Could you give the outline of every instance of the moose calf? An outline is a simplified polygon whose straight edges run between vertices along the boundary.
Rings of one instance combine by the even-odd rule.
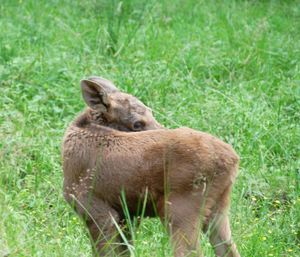
[[[121,200],[121,190],[125,193],[127,206],[131,215],[136,215],[139,204],[147,193],[145,215],[150,216],[158,215],[167,226],[171,236],[175,256],[201,256],[198,238],[201,229],[209,234],[209,238],[217,256],[240,256],[232,239],[228,215],[231,189],[237,174],[239,159],[232,147],[211,135],[187,128],[169,129],[163,128],[153,117],[150,109],[133,96],[120,92],[110,81],[97,77],[93,77],[81,81],[81,86],[83,97],[89,108],[70,125],[65,134],[63,148],[64,194],[65,198],[85,221],[94,242],[94,248],[98,256],[109,256],[124,252],[121,238],[116,227],[116,223],[122,224],[124,217]]]

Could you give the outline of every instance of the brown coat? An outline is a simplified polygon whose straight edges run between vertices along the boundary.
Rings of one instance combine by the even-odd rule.
[[[107,105],[105,111],[101,106],[99,113],[105,118],[106,122],[101,119],[95,120],[93,114],[98,109],[93,107],[88,96],[84,95],[85,100],[91,108],[77,118],[66,131],[63,147],[64,193],[66,200],[72,204],[79,215],[85,219],[96,247],[96,253],[102,256],[111,255],[111,250],[119,252],[121,247],[116,248],[110,241],[117,242],[115,223],[122,224],[124,217],[121,200],[121,190],[126,198],[126,204],[131,215],[138,215],[137,210],[147,194],[146,216],[159,216],[163,220],[168,221],[174,247],[174,256],[201,256],[197,241],[200,227],[210,232],[210,239],[218,256],[239,256],[231,237],[227,212],[231,188],[237,174],[239,158],[230,145],[223,142],[212,135],[187,128],[169,129],[163,129],[154,119],[146,119],[150,124],[145,124],[141,130],[145,130],[146,125],[156,130],[151,130],[129,133],[111,128],[107,123],[108,106],[116,106],[111,102]],[[94,87],[102,84],[93,80],[83,81],[83,92],[88,82]],[[127,115],[132,117],[132,113],[127,111]],[[118,119],[114,113],[115,124]],[[89,86],[88,94],[92,94]],[[102,98],[98,104],[103,104]],[[129,104],[128,109],[133,110]],[[131,125],[123,127],[136,127]]]

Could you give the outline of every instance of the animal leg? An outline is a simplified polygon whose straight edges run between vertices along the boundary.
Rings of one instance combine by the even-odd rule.
[[[123,243],[121,239],[117,229],[116,224],[120,225],[120,218],[118,212],[102,200],[92,195],[86,196],[88,195],[78,194],[79,195],[70,194],[67,199],[71,204],[79,215],[84,219],[88,228],[91,238],[93,242],[93,250],[95,256],[118,256],[122,255],[123,256],[128,254],[128,250]]]
[[[164,208],[158,208],[158,212],[160,216],[161,220],[167,224],[168,229],[171,236],[174,252],[175,257],[185,257],[190,256],[197,257],[202,256],[200,250],[199,243],[198,243],[200,227],[199,220],[199,215],[200,207],[199,198],[189,193],[184,195],[182,194],[171,194],[165,202]]]
[[[235,244],[232,239],[230,226],[228,214],[228,210],[230,202],[231,185],[229,185],[216,203],[216,205],[212,208],[212,212],[206,222],[205,229],[208,233],[209,238],[210,242],[214,249],[216,255],[222,257],[240,257]]]

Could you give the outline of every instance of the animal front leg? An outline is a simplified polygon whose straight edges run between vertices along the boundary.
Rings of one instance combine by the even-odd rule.
[[[72,205],[77,213],[82,217],[86,224],[88,228],[91,238],[93,246],[94,255],[97,256],[120,256],[120,255],[124,256],[128,255],[128,250],[125,246],[121,239],[120,235],[117,228],[118,225],[120,229],[120,220],[119,215],[116,210],[109,205],[101,199],[98,198],[92,194],[88,195],[82,194],[69,194],[68,198],[69,198],[68,202]]]

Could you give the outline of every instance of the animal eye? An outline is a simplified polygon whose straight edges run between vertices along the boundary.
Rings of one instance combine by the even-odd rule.
[[[138,130],[142,130],[145,125],[146,124],[142,121],[138,121],[134,123],[133,126],[133,130],[140,131]]]

